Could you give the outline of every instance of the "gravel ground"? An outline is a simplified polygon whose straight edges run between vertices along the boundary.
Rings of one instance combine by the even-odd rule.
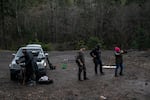
[[[1,100],[103,100],[102,97],[103,96],[107,98],[107,100],[149,100],[150,96],[150,51],[133,51],[128,53],[124,55],[124,76],[114,77],[114,69],[104,69],[105,75],[99,75],[101,74],[95,75],[94,72],[94,65],[88,51],[86,51],[86,55],[85,56],[86,60],[87,74],[89,80],[82,81],[78,81],[77,76],[78,68],[74,60],[75,60],[76,52],[78,51],[55,51],[49,52],[49,57],[52,63],[52,64],[56,66],[56,70],[49,70],[49,67],[47,67],[47,74],[49,78],[54,80],[54,84],[42,85],[38,84],[35,86],[30,87],[28,86],[24,86],[18,83],[19,82],[14,82],[10,80],[9,65],[12,59],[12,55],[10,55],[14,52],[8,51],[0,51],[0,96]],[[102,60],[104,65],[113,64],[114,64],[114,60],[113,51],[105,50],[106,51],[102,51]],[[67,68],[63,70],[62,66],[65,62],[67,64]]]

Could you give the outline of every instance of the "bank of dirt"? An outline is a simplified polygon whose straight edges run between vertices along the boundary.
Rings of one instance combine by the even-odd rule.
[[[86,61],[87,73],[89,80],[79,82],[77,78],[77,73],[78,69],[76,64],[74,60],[75,60],[76,51],[70,51],[56,52],[58,51],[49,52],[49,57],[53,65],[56,65],[56,70],[49,70],[49,67],[47,67],[47,74],[49,78],[54,80],[54,84],[45,85],[41,85],[37,84],[37,85],[32,87],[26,86],[21,85],[17,82],[10,81],[9,68],[9,63],[11,62],[12,58],[12,52],[6,51],[1,51],[0,54],[0,96],[1,100],[102,100],[101,96],[105,97],[109,100],[149,100],[150,96],[150,51],[133,51],[128,53],[124,55],[124,76],[114,77],[114,69],[104,69],[105,75],[103,76],[99,74],[97,75],[94,74],[94,65],[88,51],[86,53],[85,57]],[[114,56],[113,51],[102,51],[102,60],[104,65],[107,64],[114,64]],[[64,63],[68,64],[67,65],[65,70],[62,68]]]

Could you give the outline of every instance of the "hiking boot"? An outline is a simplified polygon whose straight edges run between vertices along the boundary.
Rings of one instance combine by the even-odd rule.
[[[104,75],[104,72],[101,72],[101,75]]]
[[[121,74],[120,72],[120,76],[123,76],[122,72]]]
[[[118,77],[117,73],[116,75],[115,73],[115,77]]]
[[[90,79],[86,77],[85,79],[84,77],[84,80],[88,80]]]
[[[78,79],[78,81],[82,81],[84,80]]]

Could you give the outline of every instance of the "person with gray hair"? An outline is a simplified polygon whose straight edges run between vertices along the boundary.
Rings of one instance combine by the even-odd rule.
[[[88,80],[87,75],[86,77],[86,72],[85,59],[84,54],[85,48],[81,48],[78,53],[76,58],[76,62],[78,66],[78,80],[81,81],[82,81],[81,78],[81,74],[83,70],[83,76],[84,80]]]

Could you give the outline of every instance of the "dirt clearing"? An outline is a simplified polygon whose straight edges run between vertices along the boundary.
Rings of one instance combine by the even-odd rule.
[[[11,62],[12,56],[12,52],[6,51],[1,51],[0,54],[0,96],[1,100],[102,100],[101,96],[105,97],[109,100],[149,100],[150,96],[150,51],[133,51],[128,53],[124,55],[124,76],[114,77],[114,69],[104,69],[105,75],[103,76],[99,74],[97,75],[94,74],[94,65],[88,51],[86,51],[86,55],[85,60],[86,58],[87,75],[89,79],[89,80],[79,82],[77,78],[77,73],[78,69],[76,64],[74,60],[75,60],[76,51],[66,51],[60,52],[52,51],[54,52],[49,52],[49,56],[51,61],[53,65],[56,65],[56,70],[49,70],[49,67],[47,67],[47,73],[48,77],[54,80],[54,84],[45,85],[41,85],[37,84],[36,86],[31,87],[27,86],[23,86],[21,85],[17,82],[10,81],[9,68],[9,63]],[[103,64],[114,64],[114,60],[113,51],[102,51],[102,58]],[[62,66],[65,62],[67,65],[66,69],[63,69]]]

